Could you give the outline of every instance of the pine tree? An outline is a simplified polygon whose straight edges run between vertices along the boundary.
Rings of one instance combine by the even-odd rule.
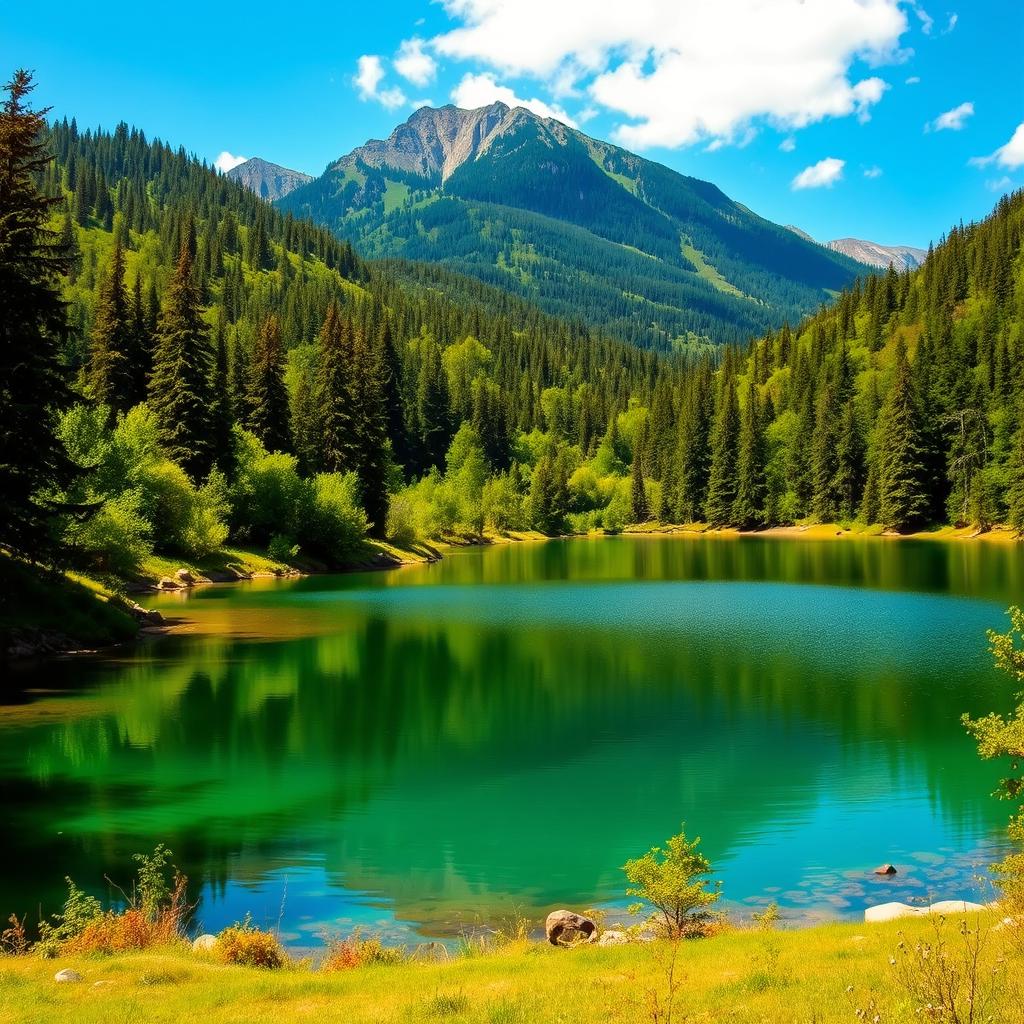
[[[67,329],[66,310],[60,294],[60,275],[67,270],[66,256],[47,224],[56,201],[40,194],[34,182],[50,162],[42,140],[47,137],[46,110],[34,111],[26,100],[34,85],[28,72],[19,69],[5,88],[8,96],[0,111],[0,313],[0,546],[41,560],[54,554],[53,534],[49,526],[58,510],[45,494],[69,486],[79,471],[67,458],[54,432],[53,412],[70,403],[71,396],[58,359],[60,346]]]
[[[357,329],[353,341],[353,363],[354,411],[356,422],[357,454],[356,470],[359,476],[362,504],[370,523],[371,535],[380,538],[385,537],[389,502],[388,484],[389,456],[388,424],[385,391],[387,374],[379,347],[371,346],[364,331]]]
[[[838,503],[839,516],[843,519],[852,519],[857,515],[863,493],[865,481],[865,456],[863,435],[855,404],[851,399],[845,407],[836,447],[836,468],[834,482]]]
[[[228,479],[232,479],[234,468],[232,433],[233,414],[229,385],[229,366],[225,319],[221,309],[215,330],[214,345],[214,361],[212,383],[211,429],[214,464]]]
[[[254,349],[246,395],[247,407],[247,427],[261,442],[269,452],[284,452],[291,450],[290,413],[288,394],[284,379],[283,348],[279,321],[276,315],[272,314],[264,320]]]
[[[213,355],[197,292],[191,280],[192,261],[187,244],[182,244],[173,279],[167,291],[157,331],[152,373],[149,384],[149,403],[157,419],[161,440],[168,457],[177,462],[196,480],[205,478],[212,466],[214,453],[211,426]]]
[[[888,528],[901,530],[920,524],[926,516],[929,504],[924,475],[925,471],[919,407],[905,350],[901,343],[897,350],[894,376],[879,416],[878,435],[878,509],[880,522]]]
[[[1019,534],[1024,532],[1024,416],[1020,416],[1020,424],[1015,432],[1008,462],[1008,470],[1009,484],[1007,492],[1008,524]]]
[[[319,464],[323,470],[344,472],[355,468],[358,455],[352,384],[352,328],[350,322],[342,318],[336,303],[330,303],[318,340],[318,358],[315,382],[315,391],[320,410],[320,449]]]
[[[705,359],[698,368],[686,394],[680,419],[677,463],[678,495],[677,513],[680,522],[693,522],[699,520],[704,513],[711,462],[710,442],[713,414],[713,395],[710,365]]]
[[[421,463],[423,470],[433,466],[442,467],[449,443],[451,430],[447,387],[440,349],[431,337],[421,339],[424,343],[417,386],[416,399],[421,445]]]
[[[115,413],[126,411],[134,402],[133,369],[131,358],[133,325],[125,281],[125,264],[124,253],[120,238],[116,237],[110,266],[101,286],[92,335],[88,373],[89,389],[94,400],[105,405]]]
[[[767,493],[766,467],[767,450],[761,413],[761,405],[757,387],[752,377],[748,385],[745,404],[742,415],[738,444],[737,475],[737,489],[732,511],[732,520],[738,525],[749,528],[763,523]]]
[[[631,515],[633,523],[644,523],[650,519],[650,508],[647,496],[642,466],[641,452],[637,450],[634,454],[631,472]]]
[[[737,494],[737,452],[740,423],[735,381],[730,372],[723,384],[712,436],[712,459],[705,510],[706,521],[713,527],[727,526],[733,521],[733,509]]]

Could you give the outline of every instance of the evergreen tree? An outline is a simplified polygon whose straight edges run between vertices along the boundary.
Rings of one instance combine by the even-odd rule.
[[[640,450],[634,453],[631,472],[631,515],[633,523],[644,523],[650,519],[650,509],[645,486]]]
[[[133,367],[131,359],[133,323],[125,281],[125,264],[124,253],[120,238],[116,237],[110,266],[101,286],[92,335],[88,376],[90,392],[95,401],[105,405],[115,413],[125,411],[134,404]]]
[[[288,395],[284,379],[283,349],[279,319],[272,313],[263,323],[256,343],[250,368],[247,395],[247,426],[269,452],[285,452],[291,449],[290,414]]]
[[[357,457],[356,470],[359,477],[362,503],[370,524],[371,535],[380,538],[385,537],[389,502],[388,485],[389,456],[390,452],[386,400],[387,373],[379,346],[371,346],[364,331],[357,329],[353,341],[353,365],[354,411],[356,419]]]
[[[690,384],[684,402],[679,429],[677,468],[678,490],[678,517],[681,522],[693,522],[699,520],[704,513],[711,463],[711,431],[714,407],[710,363],[703,359]]]
[[[926,516],[929,504],[925,483],[920,414],[911,373],[905,350],[901,343],[897,349],[894,376],[879,416],[877,461],[878,481],[878,511],[880,522],[888,528],[901,530],[920,524]]]
[[[865,471],[865,460],[864,441],[855,403],[851,400],[846,403],[837,442],[834,486],[838,501],[838,515],[844,519],[853,519],[857,514],[863,496]]]
[[[738,445],[736,497],[732,509],[732,520],[738,525],[749,528],[763,523],[767,493],[766,467],[767,451],[761,412],[761,405],[757,387],[752,376],[748,386],[745,404],[742,414]]]
[[[1018,534],[1024,533],[1024,416],[1019,416],[1020,423],[1014,435],[1008,463],[1009,486],[1007,491],[1008,523]]]
[[[0,546],[41,560],[55,552],[51,524],[58,509],[47,496],[56,490],[68,487],[77,474],[54,433],[54,412],[71,401],[59,360],[59,349],[67,330],[66,311],[60,296],[60,276],[67,268],[66,256],[47,224],[56,201],[40,194],[34,182],[50,162],[42,141],[46,136],[45,110],[34,111],[26,100],[34,87],[29,73],[18,69],[6,87],[7,98],[0,109],[0,325]]]
[[[447,387],[440,349],[431,337],[425,336],[416,393],[416,400],[421,446],[421,466],[425,469],[435,466],[440,467],[444,465],[444,456],[450,442],[450,423]]]
[[[356,428],[354,421],[351,360],[352,356],[351,324],[342,318],[336,303],[330,303],[319,337],[315,390],[320,411],[320,451],[319,464],[325,470],[333,472],[355,469],[358,454]]]
[[[214,340],[214,359],[212,383],[211,432],[214,464],[228,479],[232,478],[234,467],[232,436],[233,413],[229,385],[229,365],[226,334],[226,325],[222,311],[217,321]]]
[[[214,449],[211,427],[213,355],[197,292],[192,282],[192,260],[186,243],[181,249],[172,281],[167,292],[157,331],[152,373],[149,384],[149,404],[157,419],[161,441],[169,458],[177,462],[196,480],[205,478],[213,465]]]
[[[735,381],[730,372],[723,384],[719,407],[716,414],[712,438],[712,458],[705,513],[708,524],[714,527],[726,526],[733,522],[733,510],[737,495],[737,452],[740,423]]]

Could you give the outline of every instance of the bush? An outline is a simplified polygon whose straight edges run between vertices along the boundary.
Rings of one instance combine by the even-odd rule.
[[[355,473],[323,473],[315,476],[311,482],[308,513],[298,534],[309,550],[330,561],[344,560],[358,552],[369,527],[367,517],[359,502],[359,482]]]
[[[135,571],[143,560],[152,553],[151,524],[142,512],[143,498],[138,490],[132,489],[103,501],[98,510],[82,523],[71,525],[69,532],[69,542],[84,555],[87,561],[100,571],[124,575]]]
[[[273,561],[288,563],[300,553],[300,546],[294,542],[294,538],[285,534],[275,534],[271,539],[267,547],[267,554]]]
[[[362,939],[360,933],[357,929],[348,938],[332,941],[328,944],[327,954],[321,964],[321,971],[329,973],[353,969],[366,966],[390,966],[402,963],[406,960],[405,948],[385,947],[377,937]]]
[[[48,921],[41,921],[40,926],[40,940],[36,945],[36,951],[45,958],[52,958],[59,955],[65,943],[77,937],[92,923],[103,914],[99,900],[79,889],[70,877],[65,877],[69,893],[62,910]]]
[[[386,533],[388,538],[399,547],[407,547],[413,544],[418,538],[416,519],[416,504],[409,490],[404,490],[392,496],[388,510]]]
[[[676,937],[703,934],[702,926],[710,916],[705,909],[720,898],[720,882],[709,890],[709,882],[703,878],[712,871],[710,861],[696,850],[701,838],[688,841],[684,829],[678,834],[668,839],[664,850],[656,846],[642,857],[630,860],[623,866],[629,885],[626,890],[627,895],[638,897],[653,907],[661,916],[663,926],[670,937]]]
[[[217,937],[214,954],[223,963],[267,969],[281,968],[285,962],[285,955],[276,936],[271,932],[262,930],[253,925],[247,917],[244,922],[238,923],[223,930]]]
[[[296,532],[308,506],[308,486],[299,476],[296,457],[282,453],[268,454],[256,438],[248,432],[235,428],[236,479],[231,489],[232,519],[237,534],[257,542],[267,543],[276,532]]]

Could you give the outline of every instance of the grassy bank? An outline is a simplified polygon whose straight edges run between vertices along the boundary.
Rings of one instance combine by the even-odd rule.
[[[935,922],[925,918],[870,925],[835,924],[787,932],[737,931],[679,945],[675,973],[678,989],[672,1017],[664,1015],[672,942],[564,950],[536,942],[513,942],[492,952],[442,961],[363,967],[326,975],[303,963],[272,971],[223,965],[184,946],[95,958],[40,959],[33,956],[0,958],[0,1020],[14,1024],[67,1020],[82,1024],[117,1021],[222,1024],[262,1020],[343,1022],[349,1024],[445,1020],[478,1024],[541,1024],[582,1020],[634,1022],[843,1022],[856,1021],[858,1007],[885,1023],[923,1019],[916,1011],[924,996],[913,997],[901,981],[908,961],[900,940],[911,955],[917,942],[935,942]],[[983,1019],[1009,1023],[1022,1021],[1024,967],[1018,946],[1003,962],[997,978],[1001,999]],[[987,986],[997,959],[1012,939],[1007,930],[987,934],[978,974]],[[951,961],[960,965],[965,951],[958,920],[949,919],[942,927]],[[83,981],[61,984],[53,981],[56,970],[77,970]],[[965,917],[970,929],[991,924],[988,914]],[[660,1000],[661,1016],[655,1016],[654,998]]]
[[[704,523],[666,524],[652,522],[625,527],[623,533],[633,536],[648,536],[713,537],[730,538],[753,536],[780,539],[821,540],[853,540],[871,538],[890,540],[975,541],[986,543],[1012,544],[1022,540],[1021,535],[1009,527],[997,525],[983,531],[971,526],[961,527],[947,525],[906,533],[886,531],[879,525],[824,523],[812,523],[773,527],[757,530],[741,530],[731,527],[716,529]]]

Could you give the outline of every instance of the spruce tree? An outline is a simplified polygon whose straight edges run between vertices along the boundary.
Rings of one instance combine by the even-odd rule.
[[[839,516],[844,519],[852,519],[857,515],[863,493],[865,479],[865,455],[863,435],[854,400],[849,400],[845,406],[836,447],[836,468],[834,482],[838,503]]]
[[[748,385],[745,404],[742,415],[738,444],[737,475],[737,489],[732,511],[732,519],[739,526],[750,528],[763,523],[767,493],[766,467],[767,450],[761,413],[761,405],[757,387],[752,378]]]
[[[1014,434],[1008,461],[1008,487],[1007,492],[1008,524],[1019,534],[1024,533],[1024,414],[1020,418],[1020,424]]]
[[[276,315],[272,314],[264,320],[255,346],[250,370],[246,397],[247,407],[247,427],[261,442],[269,452],[283,452],[291,450],[290,413],[288,394],[284,378],[284,357],[280,325]]]
[[[134,402],[133,366],[131,361],[133,324],[125,278],[125,259],[120,237],[116,237],[110,265],[101,286],[92,334],[88,372],[89,390],[94,400],[105,405],[114,413],[126,411]]]
[[[422,338],[423,347],[416,394],[416,399],[421,445],[421,465],[424,470],[434,466],[443,468],[445,454],[449,445],[451,428],[447,385],[440,349],[432,337]]]
[[[353,341],[354,412],[356,421],[357,457],[356,470],[359,475],[362,504],[370,523],[371,535],[381,539],[385,536],[389,503],[388,481],[389,459],[388,423],[385,392],[387,373],[379,347],[371,345],[362,329],[356,331]]]
[[[228,479],[232,479],[234,467],[232,435],[233,414],[229,385],[229,366],[225,320],[221,309],[215,330],[212,387],[211,427],[214,464]]]
[[[920,413],[909,363],[902,342],[897,349],[894,376],[879,416],[877,461],[878,475],[878,510],[880,522],[889,529],[901,530],[922,524],[930,505],[926,488]]]
[[[633,457],[631,473],[631,518],[634,523],[644,523],[650,519],[650,508],[646,492],[640,451],[638,445]]]
[[[714,527],[726,526],[733,522],[733,509],[737,494],[737,453],[740,424],[735,381],[730,371],[723,384],[719,406],[716,414],[712,438],[712,458],[705,513],[708,524]]]
[[[61,297],[60,275],[67,269],[66,255],[47,224],[56,201],[40,194],[34,182],[50,162],[42,140],[47,137],[46,110],[34,111],[26,100],[33,88],[30,73],[19,69],[6,86],[7,98],[0,110],[0,353],[0,546],[39,560],[53,556],[55,547],[50,523],[59,511],[47,496],[70,485],[78,471],[67,458],[54,430],[54,413],[70,403],[71,397],[60,363],[59,349],[67,330],[66,309]]]
[[[350,322],[342,318],[337,305],[331,302],[318,338],[318,358],[315,382],[315,391],[320,413],[320,441],[319,466],[326,471],[347,471],[355,468],[358,455],[352,384],[352,328]]]
[[[677,461],[678,498],[677,513],[680,522],[693,522],[699,520],[704,513],[711,462],[710,442],[714,406],[710,363],[703,359],[689,384],[680,418]]]
[[[182,244],[173,278],[167,291],[157,330],[152,373],[149,384],[149,403],[158,423],[160,438],[168,457],[177,462],[196,480],[205,478],[213,466],[214,449],[211,427],[213,355],[197,292],[192,281],[192,259],[187,244]]]

